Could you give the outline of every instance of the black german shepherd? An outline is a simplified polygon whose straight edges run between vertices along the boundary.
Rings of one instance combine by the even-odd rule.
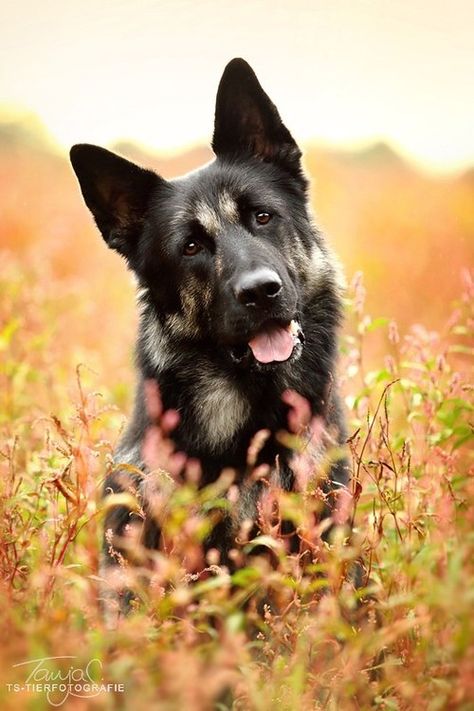
[[[301,167],[301,152],[248,63],[236,58],[227,65],[218,88],[212,146],[216,157],[213,162],[183,177],[169,181],[106,150],[90,145],[75,145],[70,156],[86,202],[107,245],[121,254],[137,278],[140,321],[137,350],[139,376],[134,414],[116,454],[117,464],[126,463],[144,470],[141,452],[149,418],[145,405],[144,382],[156,380],[165,409],[177,409],[181,419],[172,436],[177,449],[202,462],[202,486],[216,479],[224,467],[235,469],[238,484],[245,482],[247,449],[254,433],[265,428],[272,432],[257,460],[274,467],[278,456],[279,485],[289,491],[295,486],[290,452],[275,435],[287,427],[288,407],[281,395],[290,388],[307,399],[313,415],[320,417],[342,445],[346,436],[334,380],[341,301],[337,264],[321,233],[313,225],[308,208],[308,184]],[[224,559],[236,533],[230,518],[215,529],[208,544],[219,549]],[[130,510],[120,505],[109,514],[105,526],[119,537],[130,520]],[[348,484],[348,468],[345,459],[334,462],[327,485],[328,493]],[[256,481],[244,498],[242,516],[255,519],[261,484]],[[153,520],[145,524],[144,544],[149,548],[158,548],[160,534]],[[119,469],[106,479],[105,492],[119,492],[124,486]],[[140,490],[140,476],[135,483]]]

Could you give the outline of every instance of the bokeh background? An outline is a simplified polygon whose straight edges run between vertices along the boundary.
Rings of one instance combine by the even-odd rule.
[[[360,269],[364,273],[368,309],[373,315],[396,319],[402,328],[417,322],[440,329],[458,293],[461,269],[471,264],[474,251],[474,104],[472,100],[474,6],[467,0],[420,0],[396,4],[386,0],[211,1],[167,0],[44,1],[3,2],[0,11],[2,38],[0,50],[0,246],[5,273],[9,268],[13,282],[41,286],[41,294],[51,301],[50,326],[56,338],[98,368],[128,378],[134,327],[133,285],[119,257],[105,248],[85,207],[67,159],[67,150],[74,142],[93,142],[110,147],[170,178],[194,168],[213,157],[209,149],[216,88],[224,66],[233,56],[243,56],[251,63],[288,126],[305,150],[305,163],[312,179],[312,199],[317,221],[325,229],[344,266],[349,282]],[[19,313],[18,329],[26,317]]]

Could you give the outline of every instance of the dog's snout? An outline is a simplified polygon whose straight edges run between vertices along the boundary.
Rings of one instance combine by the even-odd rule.
[[[261,308],[266,308],[273,304],[275,299],[280,293],[282,289],[282,283],[278,274],[274,271],[266,267],[262,267],[253,271],[245,272],[237,279],[234,288],[234,293],[238,302],[243,305],[249,307],[253,306]]]

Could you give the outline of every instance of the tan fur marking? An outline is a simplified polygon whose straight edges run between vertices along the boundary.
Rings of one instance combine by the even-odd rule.
[[[222,216],[227,220],[234,223],[239,220],[239,214],[237,205],[235,201],[227,191],[223,191],[219,196],[219,211]]]
[[[219,451],[222,447],[226,446],[239,429],[245,422],[249,413],[250,405],[235,386],[224,377],[209,372],[200,374],[194,402],[194,410],[200,427],[205,431],[207,444],[215,451]]]
[[[182,336],[186,338],[191,338],[199,336],[199,330],[197,326],[189,322],[189,320],[180,314],[173,314],[167,317],[166,322],[167,327],[170,333],[177,336]]]
[[[143,346],[149,358],[156,368],[162,367],[168,361],[168,347],[167,340],[161,325],[156,317],[150,311],[145,299],[148,291],[146,287],[138,288],[137,297],[137,302],[139,313]]]
[[[218,214],[214,208],[204,201],[199,201],[195,207],[197,219],[205,230],[211,235],[216,236],[222,228],[221,222]]]
[[[316,289],[323,284],[328,282],[332,282],[341,294],[345,290],[346,284],[342,267],[339,261],[327,244],[322,249],[314,244],[310,259],[309,267],[307,271],[307,287],[311,290]]]
[[[223,269],[223,264],[222,255],[219,253],[217,253],[215,259],[215,267],[217,276],[221,276]]]

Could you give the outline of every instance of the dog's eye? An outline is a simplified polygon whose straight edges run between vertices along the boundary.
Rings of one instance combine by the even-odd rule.
[[[271,220],[272,216],[271,214],[265,211],[257,211],[255,214],[255,218],[258,224],[261,225],[265,225]]]
[[[202,249],[202,247],[200,243],[194,240],[189,240],[185,245],[183,249],[183,254],[186,256],[193,256],[199,253]]]

